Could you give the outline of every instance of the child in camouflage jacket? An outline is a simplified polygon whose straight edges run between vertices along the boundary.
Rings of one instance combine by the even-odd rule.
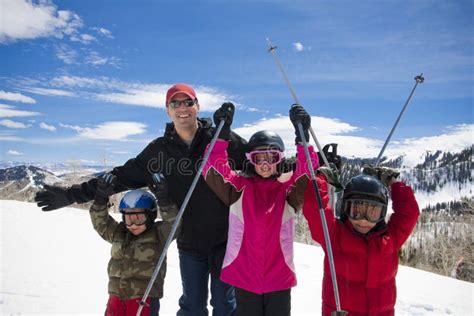
[[[161,216],[163,220],[155,222],[157,215],[157,204],[154,196],[145,190],[133,190],[126,193],[121,200],[119,208],[122,215],[122,222],[117,222],[108,212],[108,198],[113,192],[113,185],[114,175],[107,174],[98,180],[98,187],[93,204],[90,209],[91,220],[94,228],[102,238],[112,244],[111,255],[107,270],[109,277],[108,290],[109,296],[105,316],[118,315],[123,316],[136,315],[138,308],[162,251],[177,213],[177,206],[168,199],[165,180],[149,188],[157,197]],[[157,278],[142,311],[141,315],[158,315],[160,305],[159,300],[163,295],[163,287],[166,270],[166,261],[164,261]]]

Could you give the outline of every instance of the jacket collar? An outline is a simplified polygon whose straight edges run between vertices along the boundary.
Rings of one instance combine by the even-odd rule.
[[[177,140],[181,141],[175,129],[174,124],[175,123],[171,122],[166,124],[166,126],[164,134],[164,138],[168,140]],[[212,126],[212,120],[209,118],[198,118],[198,129],[195,137],[201,132],[209,130]]]

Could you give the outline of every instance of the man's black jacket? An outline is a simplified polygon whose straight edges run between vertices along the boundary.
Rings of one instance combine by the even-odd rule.
[[[144,187],[152,183],[152,173],[162,172],[167,179],[169,195],[179,207],[182,203],[198,169],[206,147],[210,142],[215,131],[211,121],[207,119],[199,119],[199,128],[190,146],[184,143],[177,134],[172,123],[168,123],[164,136],[154,140],[135,158],[130,159],[122,166],[113,168],[112,172],[123,187],[116,187],[116,192]],[[178,249],[198,254],[207,254],[212,253],[214,248],[220,248],[225,245],[227,238],[229,209],[213,192],[207,185],[204,179],[200,177],[183,215],[181,229],[178,238]],[[76,202],[83,203],[93,199],[96,188],[97,178],[78,185],[71,186],[67,195]],[[244,161],[246,141],[235,133],[231,133],[228,151],[229,158],[234,161],[236,169],[241,169]]]

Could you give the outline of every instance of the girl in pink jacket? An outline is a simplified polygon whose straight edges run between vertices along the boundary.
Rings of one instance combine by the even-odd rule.
[[[243,174],[239,174],[231,170],[226,153],[227,141],[223,140],[217,141],[203,170],[203,174],[208,184],[222,201],[230,206],[228,241],[220,279],[236,288],[237,315],[290,315],[291,304],[290,299],[291,288],[296,285],[296,279],[293,258],[294,211],[301,208],[307,181],[309,175],[304,150],[297,135],[297,158],[295,171],[282,174],[284,145],[282,140],[275,132],[261,131],[254,134],[249,140],[247,153],[248,167]],[[290,119],[295,126],[301,122],[307,139],[311,116],[300,106],[295,104],[290,111]],[[232,121],[233,110],[226,113],[215,113],[214,118],[217,126],[220,117],[226,121],[225,128],[229,128]],[[310,151],[314,167],[319,167],[317,158],[311,146]]]

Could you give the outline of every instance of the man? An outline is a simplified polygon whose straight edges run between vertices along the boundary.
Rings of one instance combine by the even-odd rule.
[[[183,293],[179,300],[180,310],[176,313],[180,316],[189,315],[207,315],[208,282],[211,275],[211,304],[213,308],[213,315],[232,315],[235,310],[235,301],[234,288],[220,281],[219,276],[227,240],[229,209],[209,188],[202,177],[200,177],[183,215],[182,225],[177,241],[179,253]],[[166,93],[166,111],[172,122],[167,124],[164,135],[154,140],[135,158],[130,159],[122,166],[114,168],[111,172],[116,178],[119,185],[115,187],[116,192],[143,187],[153,182],[151,177],[153,173],[161,172],[167,177],[170,198],[180,207],[196,173],[205,149],[215,132],[211,119],[199,119],[198,115],[200,106],[194,90],[190,85],[179,83],[174,85]],[[75,202],[81,203],[91,200],[94,196],[98,179],[93,179],[87,182],[64,189],[45,185],[45,190],[37,194],[35,198],[39,207],[43,207],[43,212],[60,208]],[[242,167],[246,141],[236,134],[230,131],[230,124],[226,124],[222,132],[230,138],[229,155],[238,169]],[[233,109],[233,104],[225,103],[216,113]]]

